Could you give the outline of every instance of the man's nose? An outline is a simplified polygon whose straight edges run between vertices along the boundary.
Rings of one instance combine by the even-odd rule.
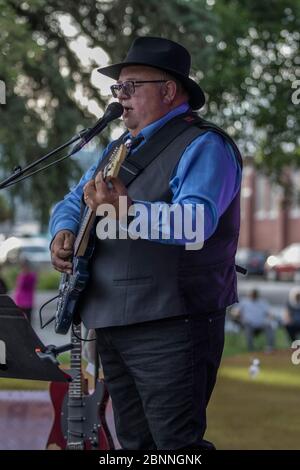
[[[128,94],[125,93],[123,87],[121,87],[117,94],[117,98],[120,100],[127,100],[129,98]]]

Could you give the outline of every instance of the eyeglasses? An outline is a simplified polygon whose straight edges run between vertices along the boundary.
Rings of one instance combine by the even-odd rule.
[[[163,83],[168,81],[166,80],[147,80],[143,81],[126,81],[122,83],[118,83],[113,85],[110,87],[113,97],[117,98],[121,90],[122,90],[123,93],[129,97],[133,95],[135,92],[135,88],[137,84],[156,83]]]

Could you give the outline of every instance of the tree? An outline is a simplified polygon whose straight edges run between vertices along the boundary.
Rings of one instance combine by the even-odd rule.
[[[300,61],[299,56],[300,34],[300,0],[272,0],[265,2],[258,0],[247,0],[240,2],[233,0],[224,0],[215,4],[215,12],[221,20],[220,28],[223,35],[212,71],[208,71],[207,77],[214,92],[214,99],[210,101],[210,109],[216,108],[229,128],[245,144],[245,151],[253,155],[258,166],[272,176],[273,180],[284,185],[283,168],[287,165],[300,166],[299,130],[299,109],[292,99],[294,82],[300,78]],[[218,89],[219,76],[217,71],[221,71],[221,85]]]
[[[97,2],[89,0],[79,2],[55,0],[33,0],[27,3],[16,0],[0,0],[0,48],[1,52],[0,75],[7,85],[7,104],[1,108],[0,123],[0,141],[2,145],[1,165],[5,169],[10,170],[17,165],[22,166],[64,142],[76,132],[79,123],[84,125],[91,121],[91,116],[76,99],[76,91],[80,85],[82,95],[89,100],[94,100],[103,108],[106,102],[90,84],[90,71],[98,64],[91,62],[88,67],[83,65],[72,48],[72,41],[81,35],[85,37],[91,47],[100,46],[114,59],[123,57],[134,35],[149,33],[156,34],[161,33],[176,39],[184,35],[184,31],[178,32],[182,21],[190,31],[194,38],[199,34],[200,26],[198,20],[194,15],[194,5],[190,7],[186,1],[176,1],[172,6],[168,3],[159,3],[153,0],[147,2],[118,0]],[[42,222],[46,224],[49,217],[49,207],[64,195],[69,185],[79,177],[79,167],[73,162],[65,162],[21,185],[12,189],[16,193],[21,194],[34,205]],[[76,34],[68,38],[63,32],[59,21],[62,15],[68,15],[76,28]],[[201,15],[204,29],[209,27],[210,14],[205,12]]]
[[[123,59],[133,39],[140,35],[164,36],[180,42],[190,50],[193,58],[193,77],[201,83],[208,96],[207,104],[203,112],[205,116],[224,126],[238,141],[245,153],[254,155],[259,166],[282,184],[282,168],[287,164],[299,165],[299,124],[296,105],[292,103],[292,85],[299,76],[300,0],[246,0],[242,2],[235,0],[173,0],[166,2],[155,0],[82,0],[78,3],[70,0],[35,0],[20,2],[16,0],[0,0],[0,78],[7,84],[7,104],[0,107],[0,140],[2,147],[1,165],[7,170],[18,164],[24,164],[64,142],[78,130],[78,125],[88,126],[93,119],[84,102],[79,102],[75,95],[79,88],[82,95],[103,109],[107,100],[91,85],[90,74],[98,64],[95,59],[83,62],[74,51],[73,42],[82,36],[90,48],[102,48],[114,63]],[[31,201],[43,223],[47,223],[50,206],[64,195],[69,185],[78,178],[80,171],[77,163],[68,161],[34,178],[21,188],[25,198]],[[74,28],[71,33],[64,32],[60,18],[67,18]],[[108,134],[101,136],[103,145]],[[13,190],[20,193],[20,186]]]
[[[12,216],[11,208],[9,206],[7,202],[3,196],[1,194],[0,197],[0,223],[5,222],[9,220],[11,220]]]

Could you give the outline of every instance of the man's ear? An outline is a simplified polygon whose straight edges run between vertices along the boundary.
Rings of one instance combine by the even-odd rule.
[[[170,80],[165,83],[163,89],[163,100],[165,104],[171,104],[173,101],[176,95],[177,87],[175,82]]]

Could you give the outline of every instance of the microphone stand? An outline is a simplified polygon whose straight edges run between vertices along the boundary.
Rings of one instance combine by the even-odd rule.
[[[41,163],[47,160],[51,157],[78,140],[84,138],[87,133],[91,131],[91,128],[86,128],[78,133],[78,134],[74,136],[68,141],[32,163],[23,168],[20,165],[13,170],[12,174],[1,182],[0,183],[0,190],[12,185],[18,182],[24,174]],[[62,159],[67,158],[71,156],[81,149],[77,148],[78,149],[74,149]],[[59,162],[61,160],[53,162],[49,165],[38,170],[35,173],[42,171],[48,167]],[[31,174],[26,176],[27,177],[31,176]]]
[[[117,102],[112,102],[107,108],[104,114],[94,127],[85,129],[75,136],[70,139],[69,141],[32,163],[23,168],[19,166],[15,168],[13,172],[10,176],[0,183],[0,189],[6,188],[26,178],[46,169],[47,168],[73,155],[83,148],[86,144],[104,129],[108,123],[117,118],[120,117],[123,111],[123,106]],[[31,169],[38,165],[68,146],[80,139],[82,140],[79,143],[75,145],[71,152],[70,152],[65,156],[25,176],[22,176]]]

